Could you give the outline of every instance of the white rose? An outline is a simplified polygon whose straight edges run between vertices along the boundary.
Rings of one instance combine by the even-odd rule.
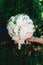
[[[33,22],[28,15],[23,14],[19,14],[15,16],[12,16],[9,20],[9,22],[7,26],[8,32],[10,36],[11,38],[12,36],[12,40],[15,40],[19,45],[18,44],[20,50],[21,45],[22,44],[24,44],[24,41],[28,38],[30,38],[33,34],[35,30],[33,23]],[[21,43],[21,44],[20,44],[20,43]]]

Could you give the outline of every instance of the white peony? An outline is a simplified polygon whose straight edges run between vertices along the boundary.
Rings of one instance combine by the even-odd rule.
[[[19,47],[18,47],[20,50],[21,44],[24,44],[24,41],[28,38],[30,38],[33,34],[35,30],[33,22],[28,15],[24,14],[17,14],[19,15],[12,16],[9,20],[9,22],[7,26],[8,32],[10,36],[11,37],[13,38],[11,39],[17,42]]]

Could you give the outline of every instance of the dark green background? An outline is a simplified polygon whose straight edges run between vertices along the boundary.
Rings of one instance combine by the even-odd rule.
[[[35,30],[34,36],[40,37],[43,36],[43,18],[41,16],[41,12],[43,12],[43,1],[41,2],[38,0],[0,0],[0,29],[3,29],[5,27],[6,29],[7,24],[6,26],[7,22],[7,21],[10,17],[15,15],[19,13],[19,14],[23,13],[28,14],[33,21],[35,26],[36,32]],[[3,41],[0,40],[0,53],[1,51],[0,56],[0,65],[43,65],[43,49],[39,50],[40,51],[35,51],[33,48],[33,46],[37,47],[38,45],[43,48],[43,45],[41,44],[34,43],[31,45],[22,45],[22,49],[20,50],[18,50],[17,45],[15,45],[13,41],[10,39],[9,41],[9,38],[4,41],[7,41],[6,44],[2,44],[4,43],[1,44],[1,42]],[[33,51],[32,52],[31,56],[29,56],[29,51]]]

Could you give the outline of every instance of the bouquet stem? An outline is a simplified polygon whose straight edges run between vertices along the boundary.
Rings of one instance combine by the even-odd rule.
[[[19,42],[18,47],[19,51],[21,48],[21,44]]]

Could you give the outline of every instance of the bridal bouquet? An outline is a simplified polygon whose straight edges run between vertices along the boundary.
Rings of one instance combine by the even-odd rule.
[[[21,49],[21,44],[25,44],[24,41],[28,38],[30,38],[33,34],[35,30],[33,22],[28,15],[24,14],[19,14],[14,16],[13,16],[7,21],[9,21],[7,25],[8,32],[10,36],[12,39],[13,40],[17,43],[18,43],[18,49]]]

